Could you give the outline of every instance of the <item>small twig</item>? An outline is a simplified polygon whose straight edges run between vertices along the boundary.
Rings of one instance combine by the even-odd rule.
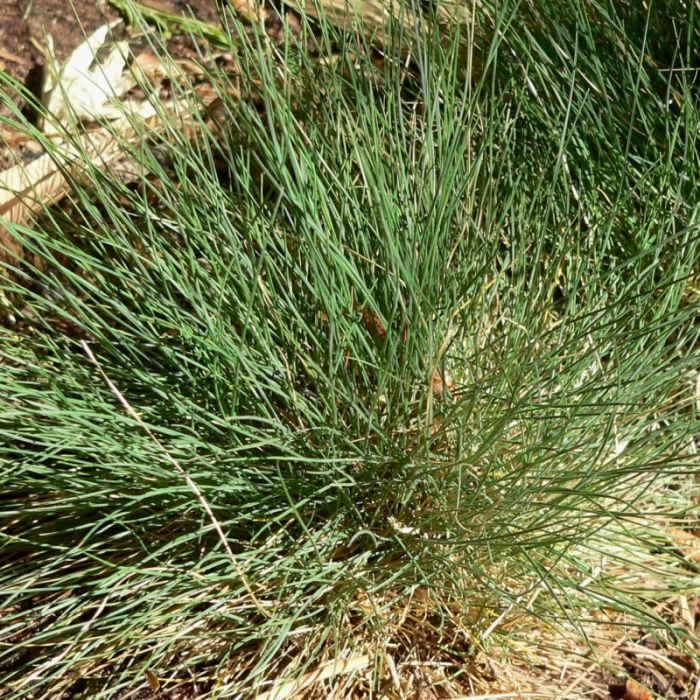
[[[83,340],[81,344],[88,358],[95,366],[109,388],[122,405],[130,417],[132,417],[163,453],[168,461],[178,473],[182,476],[209,518],[231,561],[232,565],[259,612],[269,618],[270,614],[266,611],[252,589],[245,574],[238,563],[220,523],[202,492],[189,474],[168,451],[153,432],[134,409],[108,376],[96,358],[87,342]]]
[[[0,59],[15,63],[22,64],[28,63],[28,60],[5,49],[0,48]]]

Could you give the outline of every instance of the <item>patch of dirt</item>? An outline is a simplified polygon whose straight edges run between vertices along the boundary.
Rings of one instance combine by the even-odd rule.
[[[74,11],[65,0],[0,0],[0,3],[8,3],[15,6],[15,24],[23,33],[23,41],[15,42],[15,52],[21,55],[26,52],[28,37],[43,45],[45,33],[53,37],[57,58],[62,61],[91,33],[102,24],[119,19],[120,15],[109,3],[92,0],[73,0]],[[144,4],[171,13],[187,15],[191,13],[199,19],[209,22],[218,21],[215,0],[147,0]],[[3,22],[0,26],[0,45],[4,45],[9,36],[4,35],[12,29]],[[31,58],[36,61],[44,61],[41,57],[34,51]]]
[[[0,69],[8,74],[15,80],[24,85],[30,84],[36,71],[38,52],[31,44],[29,28],[24,18],[16,0],[0,0]],[[10,160],[7,154],[3,154],[2,137],[7,130],[3,129],[0,133],[0,171],[9,166]],[[20,106],[24,107],[16,93],[12,95],[12,90],[0,85],[0,90],[8,92],[11,100]],[[8,116],[11,111],[0,103],[0,116]]]
[[[0,0],[0,63],[5,71],[21,82],[24,82],[36,59],[36,51],[30,44],[30,34],[28,25],[24,18],[20,7],[16,0]]]
[[[120,16],[110,5],[88,0],[74,0],[75,12],[71,9],[71,5],[63,0],[20,0],[19,5],[27,26],[30,37],[38,44],[43,45],[47,34],[52,37],[57,58],[62,61],[83,41],[86,34],[88,35],[101,25],[116,19]],[[43,63],[43,55],[37,58]]]

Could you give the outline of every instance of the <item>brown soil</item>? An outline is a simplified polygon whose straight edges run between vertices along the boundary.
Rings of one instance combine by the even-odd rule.
[[[91,33],[102,24],[119,18],[119,13],[107,3],[96,0],[72,0],[71,4],[64,0],[0,0],[0,48],[22,59],[20,63],[5,59],[5,70],[20,81],[24,81],[31,70],[44,62],[40,52],[31,42],[43,44],[45,34],[50,34],[53,39],[58,60],[62,61]],[[193,13],[199,19],[211,22],[217,21],[217,14],[214,0],[152,0],[144,3],[166,11],[181,14]]]

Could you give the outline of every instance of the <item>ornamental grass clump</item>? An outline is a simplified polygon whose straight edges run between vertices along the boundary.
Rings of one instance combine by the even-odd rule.
[[[323,20],[276,44],[228,19],[231,60],[223,70],[202,56],[206,84],[174,84],[168,108],[152,94],[160,116],[158,131],[134,117],[139,139],[123,138],[123,168],[102,169],[93,158],[69,173],[69,196],[31,222],[5,225],[15,244],[6,251],[0,355],[1,587],[0,683],[12,697],[132,697],[141,686],[168,693],[185,688],[196,697],[230,697],[268,692],[398,692],[411,659],[441,662],[424,680],[438,695],[467,690],[472,661],[488,645],[505,648],[537,624],[582,635],[598,614],[625,614],[640,626],[665,627],[651,603],[658,591],[643,572],[654,536],[648,513],[685,523],[697,499],[698,239],[700,220],[696,187],[700,119],[689,66],[697,55],[698,22],[692,9],[679,9],[682,30],[671,51],[659,37],[667,19],[607,2],[566,1],[479,10],[481,43],[472,45],[469,32],[412,34],[379,56],[360,35],[338,32]],[[682,592],[693,579],[672,556],[659,555],[654,566]],[[326,676],[307,676],[330,660]]]

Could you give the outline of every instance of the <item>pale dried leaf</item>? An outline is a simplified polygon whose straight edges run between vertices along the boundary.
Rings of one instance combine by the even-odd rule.
[[[66,147],[61,154],[46,154],[26,165],[20,164],[0,173],[0,220],[4,219],[16,223],[24,223],[36,212],[60,200],[66,193],[67,184],[65,169],[72,169],[74,162],[82,162],[75,149]],[[120,151],[119,145],[111,133],[103,129],[83,137],[82,145],[92,160],[107,163]]]
[[[92,165],[102,168],[111,167],[117,159],[123,158],[122,142],[141,138],[144,130],[161,128],[163,121],[162,114],[145,119],[141,127],[137,129],[131,120],[125,118],[113,123],[110,129],[102,128],[93,130],[81,137],[80,147],[57,144],[54,154],[46,154],[26,165],[20,164],[0,173],[0,233],[3,219],[14,223],[26,223],[32,216],[43,208],[57,202],[65,196],[69,189],[66,174],[84,171]],[[198,123],[189,112],[178,108],[176,101],[164,105],[164,112],[178,121],[183,132],[193,137]],[[217,97],[213,94],[198,93],[203,106],[206,110]]]
[[[79,75],[89,70],[97,52],[104,44],[110,30],[116,26],[116,23],[105,24],[96,29],[86,40],[76,47],[63,65],[61,72],[66,78],[71,78]]]
[[[315,683],[366,668],[370,665],[370,657],[365,655],[351,657],[347,659],[339,659],[322,665],[314,671],[308,673],[296,680],[279,683],[273,689],[258,696],[258,700],[285,700],[289,698],[298,697],[305,690]]]
[[[194,62],[187,59],[174,60],[168,56],[158,57],[150,52],[143,52],[135,57],[131,67],[136,78],[140,81],[148,82],[157,86],[165,79],[182,82],[192,75],[202,75],[202,68]]]
[[[47,60],[48,66],[44,87],[44,99],[48,109],[61,124],[72,113],[79,119],[93,119],[104,117],[113,119],[123,116],[123,111],[112,104],[113,99],[120,97],[135,85],[134,78],[125,70],[127,54],[127,42],[117,42],[103,61],[98,61],[96,57],[98,51],[104,44],[110,31],[115,23],[103,25],[77,47],[61,67],[54,56],[51,41],[47,47]]]
[[[162,61],[151,52],[143,52],[135,57],[132,67],[137,77],[153,84],[158,84],[168,76],[168,72]]]

